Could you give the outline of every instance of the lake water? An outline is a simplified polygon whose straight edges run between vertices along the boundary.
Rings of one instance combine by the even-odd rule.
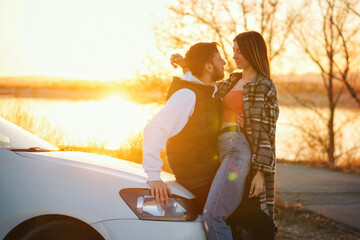
[[[141,132],[148,121],[163,107],[158,104],[138,104],[128,101],[118,96],[102,100],[80,101],[35,98],[20,98],[4,97],[0,98],[0,116],[9,120],[32,132],[42,138],[56,145],[63,146],[98,146],[108,149],[117,149],[131,137]],[[311,111],[302,107],[280,106],[280,115],[278,120],[276,137],[277,157],[283,159],[294,160],[316,158],[320,151],[318,146],[312,146],[309,140],[313,137],[321,141],[322,135],[326,134],[325,124]],[[359,159],[359,151],[350,151],[354,147],[360,143],[360,125],[359,112],[352,109],[339,109],[336,113],[336,128],[343,127],[339,140],[342,152],[350,152],[342,158]],[[322,114],[326,114],[326,109],[318,109]],[[305,131],[310,132],[303,137]]]
[[[1,116],[19,125],[25,129],[30,131],[55,145],[88,147],[89,146],[98,146],[110,149],[118,149],[123,142],[129,137],[137,134],[146,124],[160,107],[156,104],[140,105],[123,99],[119,97],[111,97],[103,100],[89,101],[55,100],[51,99],[29,98],[0,98],[0,108]]]

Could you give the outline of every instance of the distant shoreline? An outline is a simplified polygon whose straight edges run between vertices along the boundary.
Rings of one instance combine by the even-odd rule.
[[[112,88],[87,88],[83,89],[75,88],[76,89],[68,88],[44,88],[38,87],[34,88],[16,87],[0,87],[0,98],[24,98],[57,100],[84,101],[96,100],[95,101],[103,100],[109,97],[117,96],[140,104],[153,103],[165,103],[165,95],[157,91],[143,91],[139,90],[135,87],[124,86],[122,89],[119,85]],[[301,92],[291,93],[284,91],[278,92],[279,105],[289,107],[293,106],[297,107],[301,107],[301,105],[295,101],[292,95],[295,95],[302,99],[312,99],[312,101],[316,102],[316,106],[322,108],[327,106],[326,94],[322,92]],[[337,107],[345,109],[357,109],[356,103],[352,100],[347,92],[343,92],[342,103]]]
[[[86,89],[87,90],[77,89],[59,89],[37,88],[0,88],[0,98],[40,98],[47,99],[70,100],[100,100],[106,98],[111,92],[106,90]],[[113,92],[114,95],[117,92]]]
[[[110,81],[98,81],[60,78],[41,76],[20,76],[18,77],[0,77],[0,98],[34,98],[68,100],[80,101],[81,100],[101,100],[115,95],[140,104],[155,103],[165,104],[165,98],[172,79],[160,79],[156,77],[147,77],[124,80]],[[328,102],[322,79],[320,74],[313,74],[293,75],[292,74],[273,76],[273,80],[276,86],[278,94],[279,104],[283,106],[301,106],[293,96],[305,102],[312,103],[318,108],[328,107]],[[341,102],[338,106],[339,108],[358,109],[358,106],[347,91],[343,88],[343,93],[341,98]],[[334,86],[337,93],[344,85],[339,81],[335,81]],[[359,84],[353,84],[357,87],[356,91],[360,92],[360,77]]]
[[[295,164],[307,166],[320,168],[340,172],[347,174],[349,174],[360,175],[360,164],[356,165],[342,166],[332,166],[329,162],[325,161],[312,161],[310,160],[306,161],[296,160],[276,159],[277,164],[278,163],[282,163]]]

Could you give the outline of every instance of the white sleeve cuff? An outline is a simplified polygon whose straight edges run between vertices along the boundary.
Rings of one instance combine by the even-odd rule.
[[[160,172],[155,171],[155,172],[154,172],[149,171],[145,173],[148,175],[148,181],[161,181],[162,179],[160,177]]]

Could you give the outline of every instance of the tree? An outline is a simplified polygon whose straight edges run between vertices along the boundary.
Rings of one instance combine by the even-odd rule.
[[[284,50],[292,28],[298,16],[292,10],[279,0],[178,0],[173,4],[168,7],[170,17],[161,24],[157,24],[154,28],[158,41],[159,49],[165,52],[169,49],[182,49],[196,42],[203,41],[215,41],[219,43],[224,57],[228,64],[226,70],[231,73],[235,68],[232,58],[232,41],[235,36],[243,31],[256,30],[262,34],[267,44],[270,62],[279,57]]]
[[[335,153],[336,141],[336,137],[334,129],[334,123],[335,111],[343,90],[345,86],[355,100],[360,105],[359,97],[351,84],[351,70],[354,66],[355,61],[358,54],[356,54],[357,41],[359,36],[360,24],[359,19],[354,18],[352,9],[356,2],[349,0],[318,0],[316,5],[306,5],[307,10],[302,22],[293,31],[294,35],[301,47],[308,56],[318,67],[320,71],[327,96],[329,113],[326,117],[318,111],[318,115],[322,118],[327,118],[327,137],[323,142],[330,163],[333,165],[338,157]],[[336,87],[338,80],[344,84],[340,87]]]
[[[360,17],[360,15],[359,10],[358,12],[355,8],[357,4],[360,4],[357,2],[350,2],[346,0],[342,0],[343,4],[345,4],[348,9],[354,14],[359,17]]]

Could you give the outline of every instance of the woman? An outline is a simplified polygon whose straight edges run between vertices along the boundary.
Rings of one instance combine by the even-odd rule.
[[[242,73],[234,73],[226,80],[219,83],[215,97],[222,99],[223,109],[221,119],[221,124],[218,141],[221,166],[218,170],[211,187],[204,209],[204,219],[206,232],[208,239],[232,239],[231,230],[225,220],[236,210],[243,198],[247,203],[249,198],[255,198],[262,211],[273,217],[274,191],[275,151],[275,128],[279,110],[278,109],[276,90],[270,76],[270,70],[265,41],[259,33],[252,31],[242,33],[236,36],[233,42],[234,59],[238,69],[243,69]],[[249,196],[244,190],[245,181],[248,174],[251,180]],[[260,235],[253,237],[259,239],[270,239],[274,237],[271,233],[266,236],[262,235],[260,230]],[[237,121],[244,115],[244,127]],[[181,66],[181,58],[174,62]],[[272,229],[268,224],[267,229]]]

